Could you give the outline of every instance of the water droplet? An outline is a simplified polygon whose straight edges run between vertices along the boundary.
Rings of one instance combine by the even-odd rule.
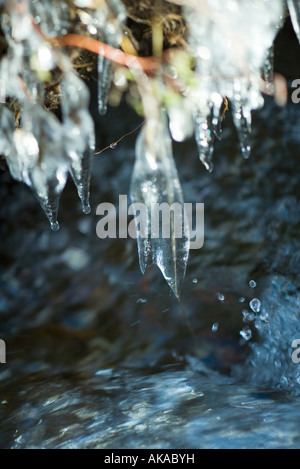
[[[82,208],[83,213],[87,215],[91,213],[91,206],[88,204],[84,204],[83,203]]]
[[[244,340],[248,341],[250,340],[252,336],[252,332],[250,328],[248,326],[246,327],[242,330],[240,331],[240,335],[242,336]]]
[[[243,317],[243,321],[246,322],[250,322],[254,321],[255,317],[253,313],[248,311],[249,310],[243,310],[242,313]]]
[[[261,303],[259,299],[255,298],[249,303],[249,304],[253,312],[254,311],[255,313],[259,313],[261,308]]]
[[[141,298],[137,300],[137,304],[143,304],[147,302],[147,299],[143,298]]]
[[[219,323],[217,322],[213,324],[212,327],[212,332],[217,332],[219,328]]]
[[[198,279],[193,279],[193,283],[196,284],[198,283]]]
[[[59,223],[57,222],[52,222],[50,223],[51,229],[51,230],[55,232],[59,231],[60,227]]]
[[[220,301],[224,301],[225,300],[225,296],[222,294],[218,292],[217,295],[218,300]]]
[[[250,280],[249,285],[251,288],[255,288],[257,285],[257,284],[254,280]]]
[[[83,250],[79,248],[75,247],[71,247],[65,251],[63,255],[63,259],[66,265],[70,268],[74,270],[80,270],[84,268],[89,264],[89,259],[90,261],[88,254]]]

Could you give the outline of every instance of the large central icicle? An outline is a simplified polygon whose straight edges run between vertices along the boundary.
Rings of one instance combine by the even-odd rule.
[[[185,274],[189,253],[190,242],[188,221],[184,218],[184,204],[182,192],[172,152],[171,141],[165,116],[162,112],[159,119],[149,119],[146,123],[137,140],[136,149],[136,162],[134,168],[131,185],[131,200],[135,204],[136,212],[140,212],[136,220],[140,266],[143,273],[153,263],[159,267],[176,297],[179,298],[180,285]],[[162,215],[161,226],[158,222],[158,213],[159,209],[166,210]],[[167,231],[163,233],[165,226]]]

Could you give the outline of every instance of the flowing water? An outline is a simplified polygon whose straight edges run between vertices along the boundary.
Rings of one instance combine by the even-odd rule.
[[[128,194],[134,161],[135,133],[95,158],[92,173],[91,196],[92,214],[83,216],[73,184],[69,182],[60,203],[60,232],[52,232],[45,217],[31,192],[24,186],[13,181],[8,172],[1,173],[1,228],[0,335],[7,347],[7,363],[0,365],[0,448],[300,448],[300,365],[292,362],[292,341],[300,338],[299,314],[300,292],[299,142],[300,116],[299,106],[291,103],[280,109],[271,98],[266,100],[265,107],[253,115],[253,147],[251,159],[242,159],[238,139],[229,114],[225,121],[222,141],[215,146],[215,171],[209,174],[199,162],[194,140],[174,145],[174,155],[186,202],[205,202],[205,244],[201,250],[192,250],[179,304],[157,268],[150,268],[143,277],[140,273],[136,242],[131,239],[98,240],[96,206],[103,201],[118,204],[119,194]],[[140,120],[125,105],[117,110],[111,109],[105,118],[97,116],[97,148],[101,149],[136,127]]]

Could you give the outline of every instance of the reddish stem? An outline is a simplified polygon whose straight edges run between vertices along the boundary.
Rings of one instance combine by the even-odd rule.
[[[63,36],[58,37],[53,40],[54,43],[57,43],[61,46],[70,46],[82,48],[99,55],[102,55],[112,61],[129,68],[135,68],[140,69],[147,73],[152,72],[160,66],[159,62],[153,57],[139,57],[132,55],[126,53],[109,45],[92,38],[76,34],[68,34]]]

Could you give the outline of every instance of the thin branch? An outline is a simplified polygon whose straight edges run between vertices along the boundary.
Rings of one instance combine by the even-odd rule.
[[[145,124],[145,120],[140,124],[136,127],[136,128],[122,136],[121,138],[114,142],[109,145],[98,152],[96,153],[93,154],[95,155],[99,155],[103,153],[105,151],[109,149],[113,149],[123,140],[134,133]]]

